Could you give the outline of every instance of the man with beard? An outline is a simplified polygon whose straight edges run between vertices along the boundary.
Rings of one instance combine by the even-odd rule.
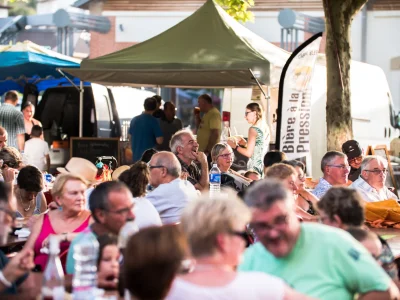
[[[361,173],[361,168],[360,168],[362,160],[363,160],[362,150],[358,142],[354,140],[347,140],[342,146],[342,152],[347,155],[348,162],[351,167],[350,172],[348,176],[348,179],[353,182],[357,180]]]
[[[323,173],[323,177],[319,181],[316,187],[312,192],[317,198],[321,198],[332,186],[337,186],[346,185],[348,181],[348,176],[350,168],[347,161],[346,155],[340,152],[336,151],[328,151],[323,157],[321,161],[321,170]]]
[[[204,190],[209,188],[209,182],[208,178],[209,174],[208,169],[208,164],[206,155],[202,152],[198,152],[199,145],[191,132],[187,130],[180,130],[173,135],[170,142],[170,146],[171,150],[177,157],[180,163],[182,168],[182,172],[187,176],[187,180],[192,183],[197,190]]]
[[[261,271],[281,278],[295,290],[318,299],[353,299],[357,293],[360,299],[398,299],[399,291],[393,282],[365,248],[343,230],[315,223],[300,223],[295,213],[295,209],[287,191],[281,183],[274,181],[263,180],[254,184],[245,195],[245,201],[252,209],[252,219],[250,225],[259,241],[248,249],[245,253],[243,261],[239,267],[239,271]]]
[[[360,192],[363,199],[368,202],[375,202],[390,199],[394,199],[398,200],[398,197],[388,189],[385,185],[388,169],[388,162],[380,156],[366,156],[362,162],[360,167],[361,173],[360,177],[356,181],[352,183],[350,187],[355,189]]]

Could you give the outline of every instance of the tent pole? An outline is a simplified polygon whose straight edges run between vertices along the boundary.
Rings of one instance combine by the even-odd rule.
[[[83,95],[84,91],[83,86],[83,81],[80,81],[80,94],[79,111],[79,137],[82,137],[83,135]]]
[[[64,72],[58,68],[56,70],[67,80],[71,83],[71,85],[77,89],[79,92],[80,90],[80,88],[76,85],[75,84],[68,76],[66,76]]]

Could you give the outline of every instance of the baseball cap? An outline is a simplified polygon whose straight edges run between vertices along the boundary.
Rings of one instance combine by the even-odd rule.
[[[362,155],[362,150],[358,142],[354,140],[347,140],[342,146],[342,152],[347,155],[348,159],[350,160],[354,158],[358,157]]]

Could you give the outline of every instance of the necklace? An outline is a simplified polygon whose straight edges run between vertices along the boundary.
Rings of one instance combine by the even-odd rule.
[[[33,200],[29,202],[29,205],[27,209],[25,207],[24,209],[21,193],[19,189],[19,197],[21,204],[21,205],[25,212],[28,212],[30,210],[31,206]]]

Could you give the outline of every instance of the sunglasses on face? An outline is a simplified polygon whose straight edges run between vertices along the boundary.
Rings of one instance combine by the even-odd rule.
[[[245,231],[230,231],[229,234],[240,237],[241,238],[245,241],[246,245],[247,248],[250,244],[250,241],[248,233]]]

